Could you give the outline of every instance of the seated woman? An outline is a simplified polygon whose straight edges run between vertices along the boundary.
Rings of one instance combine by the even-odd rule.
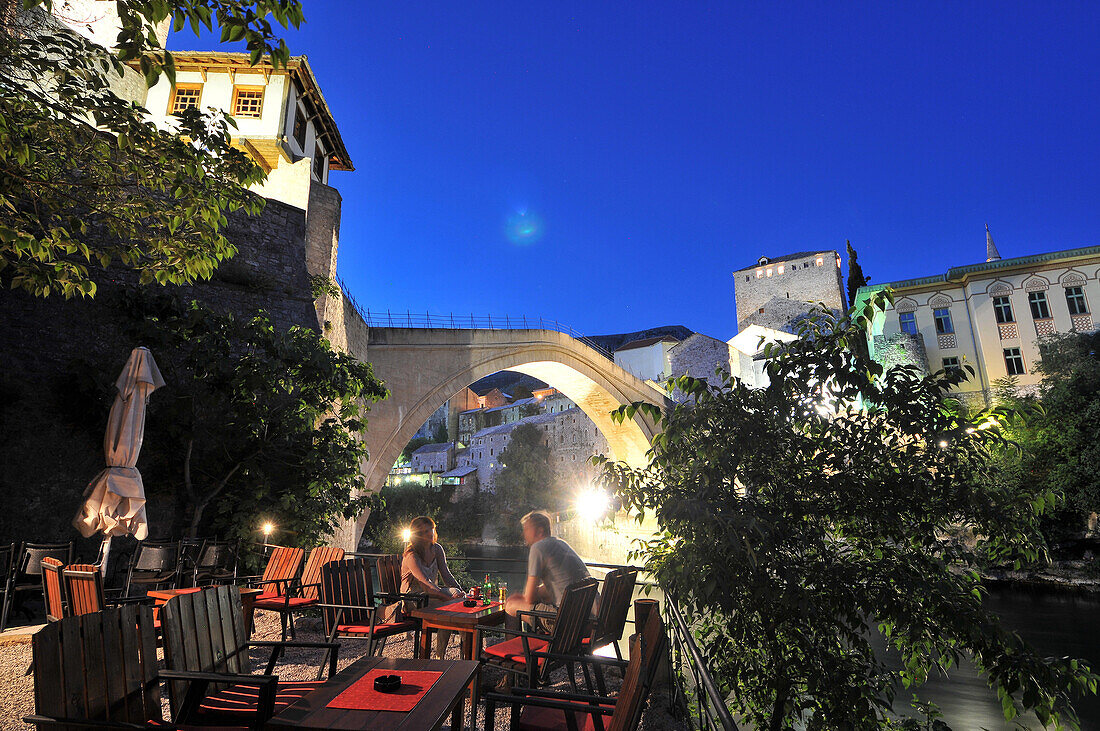
[[[402,562],[402,593],[426,594],[430,598],[428,606],[436,606],[450,602],[464,595],[464,591],[458,588],[458,583],[448,569],[444,550],[437,542],[436,524],[430,517],[419,516],[410,523],[410,541],[404,552]],[[438,659],[443,658],[452,632],[438,629],[435,654]]]

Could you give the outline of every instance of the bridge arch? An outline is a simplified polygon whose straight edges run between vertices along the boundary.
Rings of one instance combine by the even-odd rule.
[[[641,415],[616,425],[609,414],[620,405],[641,400],[664,406],[667,397],[658,387],[629,373],[586,344],[564,333],[550,330],[512,330],[401,328],[370,327],[365,347],[349,348],[355,356],[371,363],[376,375],[384,381],[391,395],[371,408],[366,439],[370,457],[363,470],[367,491],[380,491],[393,464],[419,427],[448,399],[480,378],[505,369],[520,372],[542,380],[570,398],[595,424],[607,440],[613,458],[641,467],[657,427]]]

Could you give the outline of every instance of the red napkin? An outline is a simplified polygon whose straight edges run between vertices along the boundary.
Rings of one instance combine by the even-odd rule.
[[[329,702],[326,707],[350,710],[366,710],[400,712],[407,712],[413,709],[419,701],[443,673],[430,671],[397,671],[389,669],[374,669],[367,673]],[[382,693],[374,689],[374,679],[380,676],[393,674],[400,675],[403,684],[397,691],[390,693]]]
[[[482,605],[480,599],[475,607],[467,607],[463,605],[464,600],[460,600],[452,604],[442,605],[435,609],[447,611],[463,613],[475,613],[487,609],[491,609],[501,605],[501,602],[495,601],[487,605]]]

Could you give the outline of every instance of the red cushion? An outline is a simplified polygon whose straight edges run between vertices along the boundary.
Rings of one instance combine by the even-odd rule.
[[[277,599],[282,600],[284,597],[284,595],[276,592],[264,592],[254,597],[254,605],[259,602],[266,600]]]
[[[394,634],[413,631],[417,629],[416,623],[412,621],[404,621],[400,622],[378,623],[374,624],[374,636],[388,636]],[[371,629],[369,624],[358,625],[346,624],[337,625],[337,633],[344,635],[367,635],[371,634]]]
[[[522,731],[562,731],[568,728],[565,712],[561,710],[535,706],[525,706],[520,717],[518,728]],[[593,720],[593,715],[588,713],[573,712],[578,728],[582,731],[594,731],[596,727]],[[611,716],[602,716],[604,730],[610,726]],[[613,707],[613,703],[600,703],[606,707]]]
[[[285,596],[256,599],[254,603],[254,608],[276,611],[284,609],[288,606],[288,602]],[[289,607],[293,609],[309,605],[315,604],[319,601],[315,598],[289,597]]]
[[[508,640],[483,648],[486,654],[517,663],[526,663],[526,658],[524,652],[523,637],[515,637]],[[528,646],[532,652],[543,651],[548,647],[548,641],[528,639]],[[539,664],[543,662],[546,658],[539,658]]]
[[[257,686],[240,684],[231,686],[206,696],[197,712],[204,715],[255,715],[259,697],[259,690]],[[278,682],[277,686],[274,710],[276,714],[317,688],[324,681],[314,682]]]

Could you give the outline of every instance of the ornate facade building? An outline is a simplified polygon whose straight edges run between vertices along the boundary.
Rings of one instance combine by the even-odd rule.
[[[1011,375],[1021,389],[1033,388],[1042,378],[1036,371],[1042,338],[1062,333],[1094,331],[1099,323],[1092,309],[1100,303],[1100,245],[1002,260],[987,228],[987,261],[953,268],[942,274],[861,287],[856,297],[858,306],[874,293],[888,287],[895,291],[894,305],[874,319],[869,336],[872,356],[884,365],[911,363],[929,372],[971,366],[976,373],[959,389],[959,394],[967,403],[990,404],[992,388],[1000,380]]]

